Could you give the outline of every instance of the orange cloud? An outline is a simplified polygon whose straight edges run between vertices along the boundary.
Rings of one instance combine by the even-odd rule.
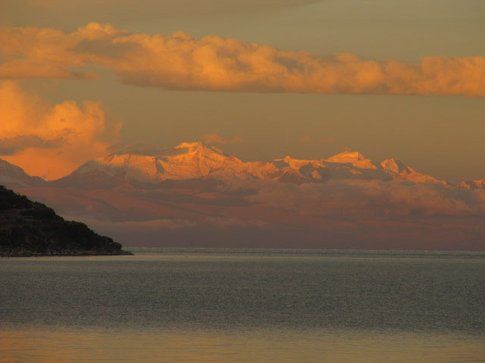
[[[6,28],[0,31],[0,59],[4,59],[0,67],[0,78],[29,78],[33,77],[56,78],[89,78],[93,76],[88,65],[98,65],[114,70],[126,84],[162,87],[169,89],[225,91],[313,93],[330,94],[376,94],[485,96],[485,57],[478,56],[462,57],[425,57],[415,64],[391,60],[385,61],[365,60],[351,54],[342,54],[324,58],[306,52],[284,51],[266,45],[212,36],[196,39],[185,33],[175,33],[170,36],[126,33],[109,25],[93,23],[69,33],[53,29],[25,28]]]
[[[428,184],[412,184],[404,181],[360,180],[344,179],[320,183],[296,185],[286,184],[280,184],[268,185],[256,194],[247,198],[253,202],[278,208],[295,211],[302,216],[312,216],[320,218],[344,216],[353,217],[357,220],[361,218],[391,218],[415,217],[419,218],[438,217],[483,217],[485,213],[485,204],[483,200],[485,190],[470,191],[457,189],[447,186]]]
[[[24,91],[15,83],[11,81],[0,82],[0,149],[0,157],[21,167],[30,174],[44,177],[48,179],[54,179],[65,175],[87,160],[105,154],[110,144],[118,139],[120,124],[107,118],[101,104],[97,102],[84,102],[81,106],[73,101],[66,101],[56,105],[51,105],[34,94]]]
[[[101,25],[93,23],[70,33],[66,33],[56,29],[46,28],[14,27],[0,28],[0,79],[24,79],[37,78],[60,79],[91,79],[95,77],[94,73],[84,67],[94,62],[90,55],[75,51],[76,46],[82,41],[95,40],[101,40],[120,32],[108,25]]]

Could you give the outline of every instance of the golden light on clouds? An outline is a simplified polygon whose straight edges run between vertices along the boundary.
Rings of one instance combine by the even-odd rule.
[[[168,89],[255,92],[271,92],[337,94],[447,95],[457,95],[475,97],[485,97],[485,57],[478,56],[460,57],[445,57],[439,56],[425,57],[415,64],[393,60],[379,61],[362,59],[355,55],[346,53],[322,58],[307,52],[285,51],[266,45],[216,36],[208,36],[198,39],[181,32],[166,36],[159,34],[129,33],[107,24],[91,23],[72,32],[48,28],[27,28],[17,27],[5,28],[0,31],[0,56],[3,61],[0,67],[0,78],[58,78],[89,79],[95,76],[90,66],[100,66],[114,71],[125,84],[159,87]]]
[[[67,101],[54,105],[47,102],[36,95],[20,88],[15,82],[9,81],[0,82],[0,149],[0,157],[21,167],[30,174],[52,179],[63,176],[87,160],[105,154],[109,146],[119,138],[120,124],[108,118],[100,102],[87,101],[80,105],[72,101]]]

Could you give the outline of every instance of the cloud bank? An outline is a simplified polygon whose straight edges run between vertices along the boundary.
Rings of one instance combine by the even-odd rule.
[[[33,197],[53,205],[66,216],[87,222],[101,232],[106,233],[127,244],[179,246],[310,248],[419,249],[446,250],[450,249],[485,250],[485,189],[470,190],[438,185],[417,185],[402,181],[354,180],[347,179],[299,185],[281,182],[242,184],[235,190],[227,185],[220,185],[215,189],[193,180],[189,188],[180,181],[164,184],[159,187],[105,187],[85,188],[64,186],[56,189],[42,187],[23,191]]]
[[[23,168],[30,174],[52,179],[60,177],[71,171],[87,160],[105,154],[109,146],[118,139],[120,124],[108,118],[100,103],[88,101],[80,105],[73,101],[67,101],[54,105],[48,103],[36,95],[20,88],[15,82],[9,81],[0,82],[0,157],[13,163]]]
[[[248,92],[277,92],[334,94],[449,95],[457,95],[475,97],[485,97],[485,57],[477,56],[451,58],[439,56],[425,57],[416,63],[407,63],[394,60],[379,61],[362,59],[352,54],[340,54],[328,57],[322,57],[306,52],[280,50],[270,46],[215,36],[209,36],[198,39],[181,32],[166,36],[158,34],[129,33],[105,24],[91,23],[70,33],[48,28],[4,28],[0,30],[0,78],[33,78],[92,79],[95,75],[90,66],[100,66],[113,70],[125,84],[181,90],[229,91]]]

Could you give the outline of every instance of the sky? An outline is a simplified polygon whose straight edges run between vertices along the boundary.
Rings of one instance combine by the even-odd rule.
[[[113,144],[143,142],[170,147],[184,140],[211,139],[208,135],[219,135],[225,150],[247,160],[260,159],[267,160],[286,155],[302,158],[320,158],[351,148],[377,160],[395,157],[419,170],[451,181],[485,178],[485,104],[483,98],[485,94],[485,2],[478,0],[244,0],[146,0],[142,2],[133,0],[0,0],[0,156],[23,167],[30,173],[52,179],[66,174],[87,160],[106,154]]]

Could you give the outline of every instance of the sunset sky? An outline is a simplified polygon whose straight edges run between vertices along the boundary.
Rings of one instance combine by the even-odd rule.
[[[243,159],[271,159],[289,154],[301,158],[321,158],[350,147],[378,161],[393,156],[418,169],[438,177],[453,180],[485,178],[485,56],[485,2],[481,0],[206,0],[145,0],[142,7],[137,0],[0,0],[0,157],[21,166],[29,173],[52,179],[66,174],[87,160],[106,154],[113,144],[144,142],[169,147],[185,140],[201,140],[223,143],[226,151],[235,153]]]
[[[484,361],[485,343],[485,0],[0,0],[0,362],[29,361],[252,362],[342,362],[417,361]]]

